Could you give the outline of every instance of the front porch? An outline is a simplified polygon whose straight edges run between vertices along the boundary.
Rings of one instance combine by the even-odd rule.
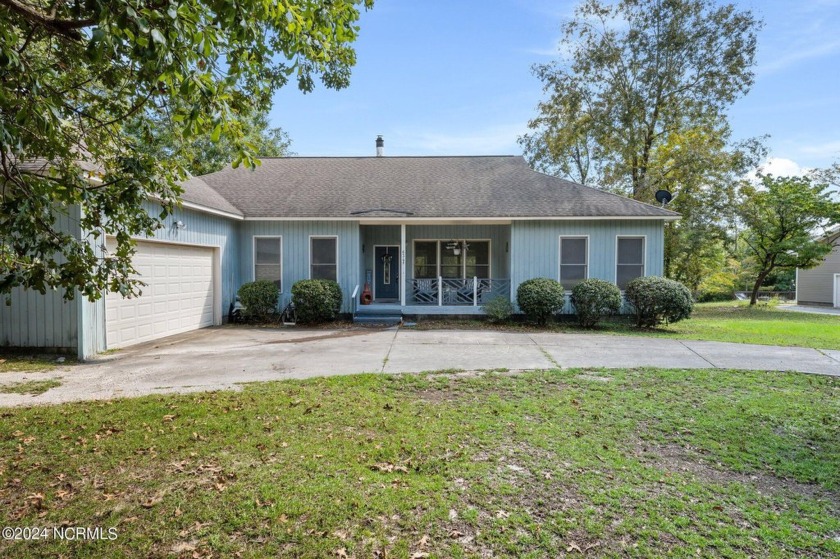
[[[372,223],[360,225],[360,281],[352,296],[354,317],[358,314],[374,317],[412,315],[482,315],[482,305],[497,297],[511,298],[510,261],[510,223],[487,223],[453,222],[417,225]]]

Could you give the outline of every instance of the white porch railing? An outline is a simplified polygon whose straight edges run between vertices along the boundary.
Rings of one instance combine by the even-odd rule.
[[[438,278],[414,278],[408,280],[407,305],[452,306],[477,306],[482,305],[494,298],[501,296],[509,300],[510,294],[510,279],[504,278]]]

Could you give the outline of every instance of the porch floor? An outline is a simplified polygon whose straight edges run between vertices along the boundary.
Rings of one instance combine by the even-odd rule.
[[[462,305],[439,306],[437,305],[408,305],[402,306],[397,302],[374,302],[369,305],[360,305],[356,307],[356,314],[374,314],[390,312],[400,312],[404,315],[483,315],[482,306]]]

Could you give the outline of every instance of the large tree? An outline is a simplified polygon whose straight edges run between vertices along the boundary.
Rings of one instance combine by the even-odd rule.
[[[162,115],[177,125],[184,141],[209,133],[212,142],[225,136],[235,147],[234,164],[254,165],[254,153],[243,139],[244,128],[239,116],[267,111],[274,92],[292,78],[303,91],[310,91],[318,77],[328,88],[346,87],[356,57],[351,45],[358,34],[359,6],[372,7],[372,0],[286,0],[278,3],[253,0],[161,0],[0,0],[0,294],[18,285],[39,290],[62,287],[69,298],[77,291],[90,298],[100,297],[103,289],[133,292],[138,283],[131,281],[131,236],[153,233],[159,224],[159,216],[147,216],[140,205],[149,198],[162,200],[164,215],[176,201],[186,170],[180,158],[161,159],[140,149],[122,124],[139,114]],[[114,235],[119,246],[113,254],[100,255],[97,246],[104,245],[104,235]],[[80,239],[56,225],[74,219],[87,235]],[[151,117],[140,137],[153,133]]]
[[[260,158],[288,156],[294,154],[290,149],[291,141],[287,133],[281,127],[271,127],[266,112],[257,112],[239,117],[242,135],[237,141],[223,135],[214,142],[211,131],[192,137],[185,138],[179,125],[163,115],[145,114],[132,120],[127,126],[129,134],[133,136],[139,150],[159,159],[177,158],[190,175],[197,176],[215,172],[237,160],[240,142],[245,144],[251,153]]]
[[[824,236],[830,228],[840,223],[840,202],[835,200],[828,183],[816,181],[810,177],[774,177],[770,175],[759,175],[760,182],[756,184],[745,183],[742,187],[737,212],[740,223],[745,229],[740,238],[752,260],[755,278],[750,301],[751,306],[756,303],[758,291],[772,271],[814,267],[833,249]]]
[[[538,65],[533,70],[543,83],[547,98],[538,105],[538,116],[529,123],[532,132],[519,139],[534,166],[546,172],[568,176],[573,180],[625,193],[648,202],[659,187],[677,191],[679,175],[703,173],[690,156],[674,159],[657,157],[663,146],[675,143],[674,137],[694,133],[722,138],[723,142],[705,144],[701,159],[715,160],[715,153],[725,148],[729,133],[724,111],[740,96],[746,93],[752,84],[758,22],[750,12],[737,10],[731,3],[720,6],[712,0],[621,0],[615,4],[601,0],[585,0],[576,10],[574,18],[563,27],[560,51],[566,54],[553,63]]]

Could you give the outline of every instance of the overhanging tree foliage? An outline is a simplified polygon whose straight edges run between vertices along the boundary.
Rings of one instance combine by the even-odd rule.
[[[822,238],[829,228],[840,223],[840,203],[834,200],[827,183],[815,182],[811,177],[774,177],[770,175],[759,175],[760,185],[744,184],[742,188],[737,213],[739,219],[746,229],[740,237],[754,261],[756,277],[752,291],[750,305],[756,304],[758,291],[770,273],[779,269],[809,268],[819,264],[832,249],[832,245]]]
[[[250,152],[260,158],[288,156],[293,154],[290,149],[291,141],[285,131],[278,127],[270,127],[265,111],[240,116],[241,138],[235,141],[225,135],[214,142],[210,131],[191,138],[184,138],[180,126],[176,123],[172,122],[164,115],[147,114],[134,119],[127,127],[128,132],[136,143],[137,149],[160,160],[172,158],[178,159],[187,171],[194,176],[216,172],[237,159],[239,146],[243,143]]]
[[[592,184],[629,194],[637,199],[649,201],[657,188],[674,189],[675,174],[685,174],[687,167],[696,165],[691,157],[663,158],[657,156],[664,146],[675,143],[674,137],[692,133],[723,138],[723,145],[708,145],[703,148],[721,151],[729,135],[724,110],[751,87],[758,22],[749,11],[739,11],[731,4],[719,6],[711,0],[622,0],[614,4],[599,0],[585,0],[576,10],[574,19],[564,26],[560,49],[569,54],[556,62],[535,66],[534,71],[543,83],[548,98],[538,106],[538,116],[528,124],[533,132],[519,139],[534,166],[549,173],[565,175],[584,184]]]
[[[274,92],[292,78],[303,92],[311,90],[317,77],[329,88],[346,87],[356,57],[351,45],[358,33],[359,6],[372,7],[372,0],[288,0],[280,3],[249,0],[194,0],[154,2],[143,0],[45,0],[0,0],[0,294],[19,286],[41,290],[61,287],[69,298],[77,290],[93,300],[106,290],[134,293],[138,283],[131,280],[131,235],[152,234],[159,224],[158,216],[147,216],[140,206],[150,197],[161,200],[164,215],[173,207],[186,171],[181,158],[162,159],[137,147],[136,136],[127,133],[123,123],[142,114],[153,118],[141,121],[140,139],[152,134],[156,116],[176,124],[184,142],[208,133],[213,142],[225,136],[235,148],[234,164],[255,165],[254,154],[243,140],[244,129],[239,116],[266,112]],[[81,239],[61,229],[56,221],[72,208],[71,216],[89,236]],[[117,237],[117,250],[101,258],[96,247],[104,244],[104,234]]]

